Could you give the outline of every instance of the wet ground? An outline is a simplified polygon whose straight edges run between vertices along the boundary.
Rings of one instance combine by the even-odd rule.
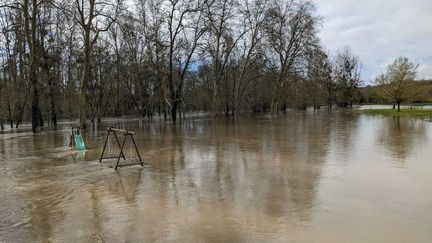
[[[237,121],[220,119],[216,122],[204,118],[187,120],[176,126],[169,123],[132,119],[128,121],[115,120],[101,124],[98,130],[89,129],[83,135],[89,149],[84,154],[68,149],[70,125],[61,125],[56,130],[45,128],[42,133],[34,135],[25,131],[0,133],[0,242],[258,242],[432,242],[432,122],[417,119],[356,115],[348,111],[323,111],[293,112],[275,119],[264,117],[244,117]],[[135,130],[139,151],[146,165],[134,165],[113,170],[114,159],[98,162],[106,134],[104,129],[109,125]],[[125,154],[131,164],[138,162],[131,145],[127,143]],[[114,141],[110,139],[107,153],[118,153]]]

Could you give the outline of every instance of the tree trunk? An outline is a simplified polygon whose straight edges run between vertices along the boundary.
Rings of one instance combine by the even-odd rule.
[[[274,89],[272,93],[272,96],[270,110],[271,116],[274,116],[276,112],[278,109],[278,107],[276,99],[276,89]]]
[[[398,102],[397,105],[397,111],[400,112],[400,108],[401,102]]]
[[[217,116],[217,91],[218,85],[217,87],[217,82],[215,79],[213,86],[213,91],[212,104],[213,102],[212,110],[213,118],[215,119]]]
[[[85,89],[86,91],[84,84],[86,80],[86,78],[84,78],[86,71],[83,71],[83,76],[81,79],[80,83],[79,96],[79,122],[80,126],[82,129],[86,129],[86,108]]]
[[[41,117],[39,106],[38,76],[38,49],[36,44],[37,42],[37,35],[36,31],[37,27],[37,0],[32,0],[31,15],[29,12],[29,1],[25,0],[23,4],[24,13],[25,19],[24,17],[25,22],[24,24],[25,28],[25,32],[30,51],[29,58],[29,70],[30,68],[29,77],[29,82],[31,86],[32,90],[32,102],[31,106],[32,124],[32,130],[34,134],[38,126],[41,122]]]
[[[182,120],[182,108],[181,110],[182,106],[181,108],[181,102],[178,106],[177,111],[178,109],[178,115],[180,123]]]
[[[226,102],[225,105],[225,109],[223,110],[225,110],[224,114],[225,112],[225,117],[229,118],[228,117],[230,116],[229,113],[230,110],[228,102]]]
[[[234,105],[233,111],[231,112],[233,112],[233,116],[238,117],[239,117],[240,114],[239,109],[239,104],[238,97],[236,94]]]
[[[79,94],[79,122],[80,126],[82,129],[86,129],[86,110],[87,106],[86,97],[86,89],[88,81],[88,79],[90,71],[90,50],[90,28],[86,27],[85,31],[84,42],[84,58],[82,76],[81,75]]]
[[[57,126],[57,118],[55,102],[54,93],[54,89],[53,85],[52,78],[48,69],[50,67],[48,67],[46,71],[47,71],[48,80],[49,90],[49,94],[51,109],[51,122],[53,126]]]
[[[176,122],[177,114],[178,107],[178,103],[175,99],[172,103],[171,112],[171,117],[174,124]]]
[[[38,106],[39,120],[39,126],[43,127],[44,125],[44,118],[41,111],[40,106]]]
[[[37,81],[36,72],[34,68],[35,67],[31,67],[32,70],[30,74],[30,82],[32,85],[32,102],[31,106],[32,124],[32,129],[33,133],[35,133],[37,128],[40,123],[39,104],[39,94],[37,85]],[[34,66],[34,63],[33,65],[30,66]]]
[[[4,126],[3,117],[4,116],[3,112],[2,101],[1,96],[2,98],[2,88],[0,85],[0,129],[3,130],[4,130]]]
[[[8,116],[9,123],[11,128],[13,128],[13,123],[12,112],[10,96],[8,89],[7,91],[6,78],[5,80],[5,84],[6,100],[6,104],[7,108]],[[10,75],[11,77],[13,76],[11,75]]]
[[[19,126],[22,121],[23,114],[26,106],[27,105],[28,95],[29,97],[30,88],[28,88],[28,90],[26,92],[24,102],[20,110],[20,112],[16,121],[16,125],[15,127],[17,130]]]

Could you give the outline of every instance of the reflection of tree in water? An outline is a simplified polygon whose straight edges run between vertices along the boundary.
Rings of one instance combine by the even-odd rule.
[[[59,157],[57,149],[64,147],[64,134],[56,132],[55,128],[44,133],[30,136],[22,140],[18,138],[15,141],[22,152],[16,155],[18,158],[30,155],[34,156],[30,163],[23,167],[20,160],[16,158],[15,163],[19,166],[15,175],[19,181],[20,186],[26,192],[21,194],[22,198],[20,204],[24,202],[28,205],[22,206],[29,214],[19,218],[25,221],[24,217],[28,217],[28,222],[31,226],[31,240],[38,242],[47,242],[57,235],[58,226],[64,224],[65,210],[65,203],[71,199],[70,180],[66,175],[69,163],[66,158]]]
[[[117,170],[115,179],[110,183],[111,191],[113,194],[125,199],[129,203],[134,203],[136,199],[136,195],[138,190],[138,188],[141,183],[141,176],[143,168],[134,168],[129,170]]]
[[[378,143],[384,145],[390,152],[392,157],[400,162],[402,162],[415,151],[415,148],[419,145],[426,142],[427,139],[426,126],[424,121],[419,119],[412,119],[406,118],[395,117],[384,119],[378,136]]]
[[[349,157],[355,145],[355,139],[358,135],[359,129],[358,130],[359,122],[359,116],[350,111],[340,111],[338,112],[333,112],[330,114],[332,118],[331,126],[331,131],[330,136],[332,147],[337,150],[345,161],[345,162],[349,162]]]
[[[52,237],[54,225],[58,223],[64,216],[63,212],[57,208],[67,193],[67,186],[62,183],[61,176],[56,171],[57,168],[52,168],[54,165],[59,166],[59,161],[49,158],[49,152],[50,148],[56,148],[63,141],[63,137],[59,137],[54,133],[47,135],[31,136],[31,147],[30,151],[33,151],[36,156],[40,156],[42,158],[32,162],[33,172],[31,177],[27,178],[28,182],[35,187],[27,194],[33,203],[30,211],[33,233],[33,237],[41,241],[46,241]]]
[[[0,157],[1,155],[0,159],[1,158],[6,154],[5,141],[6,140],[3,136],[0,136]],[[1,135],[1,132],[0,134]]]
[[[27,178],[33,186],[28,196],[33,203],[30,213],[33,233],[33,238],[42,242],[48,241],[52,238],[62,241],[70,241],[66,239],[80,239],[84,241],[100,241],[103,235],[102,231],[105,226],[105,221],[100,217],[106,217],[107,208],[104,199],[104,186],[108,186],[108,190],[111,192],[110,196],[117,196],[117,198],[123,199],[125,203],[134,203],[141,177],[141,168],[120,171],[102,184],[98,183],[100,179],[92,173],[88,178],[84,175],[86,171],[78,172],[85,177],[74,178],[68,177],[72,175],[77,177],[75,165],[71,168],[69,163],[61,164],[62,160],[56,157],[52,159],[49,158],[50,154],[43,154],[42,151],[37,151],[37,148],[44,147],[53,147],[63,141],[61,137],[46,137],[42,144],[35,144],[32,149],[36,150],[36,153],[46,158],[40,161],[33,161],[32,166],[34,172],[31,177]],[[117,210],[123,211],[124,207],[117,207]],[[40,140],[34,140],[35,143],[40,143]],[[119,227],[123,227],[120,223]],[[133,216],[136,214],[129,214]]]
[[[72,229],[63,234],[66,235],[66,239],[73,239],[79,236],[84,242],[102,242],[107,239],[116,242],[124,240],[129,231],[134,231],[141,226],[135,223],[139,220],[139,210],[137,197],[140,186],[142,186],[142,174],[143,168],[131,166],[133,167],[125,167],[105,176],[109,176],[100,182],[98,178],[93,182],[84,186],[79,193],[75,194],[75,203],[79,202],[79,205],[73,205],[73,208],[68,210],[69,217],[75,217],[75,215],[80,215],[78,222],[70,222],[70,219],[66,221],[67,227]],[[77,231],[73,232],[74,226],[69,224],[79,223],[82,236],[77,235]]]
[[[155,139],[149,139],[148,145],[153,151],[147,162],[155,166],[136,184],[134,174],[123,183],[131,184],[126,191],[122,189],[112,190],[113,194],[129,198],[135,193],[134,185],[142,185],[144,193],[139,195],[140,215],[152,215],[138,220],[153,219],[153,224],[146,233],[152,236],[154,230],[162,227],[165,232],[187,232],[192,229],[201,236],[217,239],[251,239],[253,235],[242,235],[241,226],[255,227],[251,234],[263,232],[285,231],[286,224],[276,224],[275,222],[285,221],[295,224],[308,221],[311,209],[315,204],[316,187],[319,182],[324,160],[327,155],[332,131],[331,124],[333,120],[324,110],[313,115],[308,114],[271,120],[257,120],[257,118],[242,118],[237,122],[231,121],[227,123],[223,121],[209,122],[204,121],[185,123],[174,127],[170,124],[162,125],[155,125]],[[181,220],[186,222],[188,229],[182,227]],[[116,187],[120,188],[120,181],[116,181]],[[188,213],[188,218],[180,218]]]
[[[321,174],[322,164],[327,154],[329,146],[330,128],[330,116],[322,111],[313,114],[305,113],[297,113],[275,124],[272,128],[272,138],[270,138],[275,144],[264,151],[265,154],[274,155],[272,159],[273,163],[263,167],[264,173],[270,175],[267,187],[267,199],[265,205],[267,215],[274,217],[287,217],[294,216],[299,221],[307,220],[310,210],[314,205],[314,199],[317,185]],[[271,169],[267,166],[275,166]]]
[[[190,156],[190,143],[185,137],[186,163],[184,169],[196,188],[196,193],[189,194],[190,197],[195,197],[200,201],[205,201],[215,206],[215,211],[221,213],[216,217],[222,221],[234,217],[238,217],[250,224],[254,224],[258,226],[269,226],[268,217],[297,222],[307,220],[309,212],[314,203],[315,192],[321,173],[322,164],[327,153],[329,142],[330,126],[330,117],[324,113],[317,113],[316,117],[309,114],[301,118],[283,118],[276,121],[270,120],[258,120],[254,118],[242,118],[238,122],[218,122],[204,129],[205,133],[200,138],[200,142],[205,145],[197,150],[198,158]],[[196,163],[193,167],[189,168],[192,159]],[[263,213],[266,217],[261,217]]]

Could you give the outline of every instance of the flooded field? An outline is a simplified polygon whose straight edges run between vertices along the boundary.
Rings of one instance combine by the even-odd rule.
[[[89,151],[79,153],[68,148],[70,126],[62,125],[55,129],[45,128],[43,132],[35,135],[26,131],[0,134],[0,242],[264,242],[432,242],[432,122],[417,119],[356,115],[348,111],[330,111],[292,113],[273,119],[266,117],[244,117],[237,121],[221,119],[215,122],[206,118],[186,120],[176,126],[169,123],[138,120],[105,122],[96,130],[89,129],[83,134]],[[137,131],[136,142],[146,166],[135,165],[119,168],[116,172],[111,166],[115,160],[98,161],[106,135],[105,128],[109,125]],[[131,146],[126,145],[126,156],[133,159]],[[112,143],[109,151],[115,152]]]

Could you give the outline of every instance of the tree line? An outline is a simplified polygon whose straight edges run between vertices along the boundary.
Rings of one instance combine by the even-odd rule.
[[[322,21],[312,1],[298,0],[135,0],[131,1],[107,0],[4,0],[0,7],[0,26],[1,30],[0,49],[0,124],[2,128],[6,125],[18,127],[22,121],[31,121],[34,132],[45,123],[56,126],[58,119],[79,119],[80,127],[85,127],[87,122],[98,123],[101,117],[129,115],[152,117],[158,115],[175,122],[187,112],[206,111],[215,117],[219,115],[238,117],[243,112],[269,113],[273,116],[290,108],[301,109],[311,106],[317,109],[324,105],[352,106],[358,92],[361,68],[360,61],[348,47],[333,54],[327,52],[321,44],[318,34]]]

